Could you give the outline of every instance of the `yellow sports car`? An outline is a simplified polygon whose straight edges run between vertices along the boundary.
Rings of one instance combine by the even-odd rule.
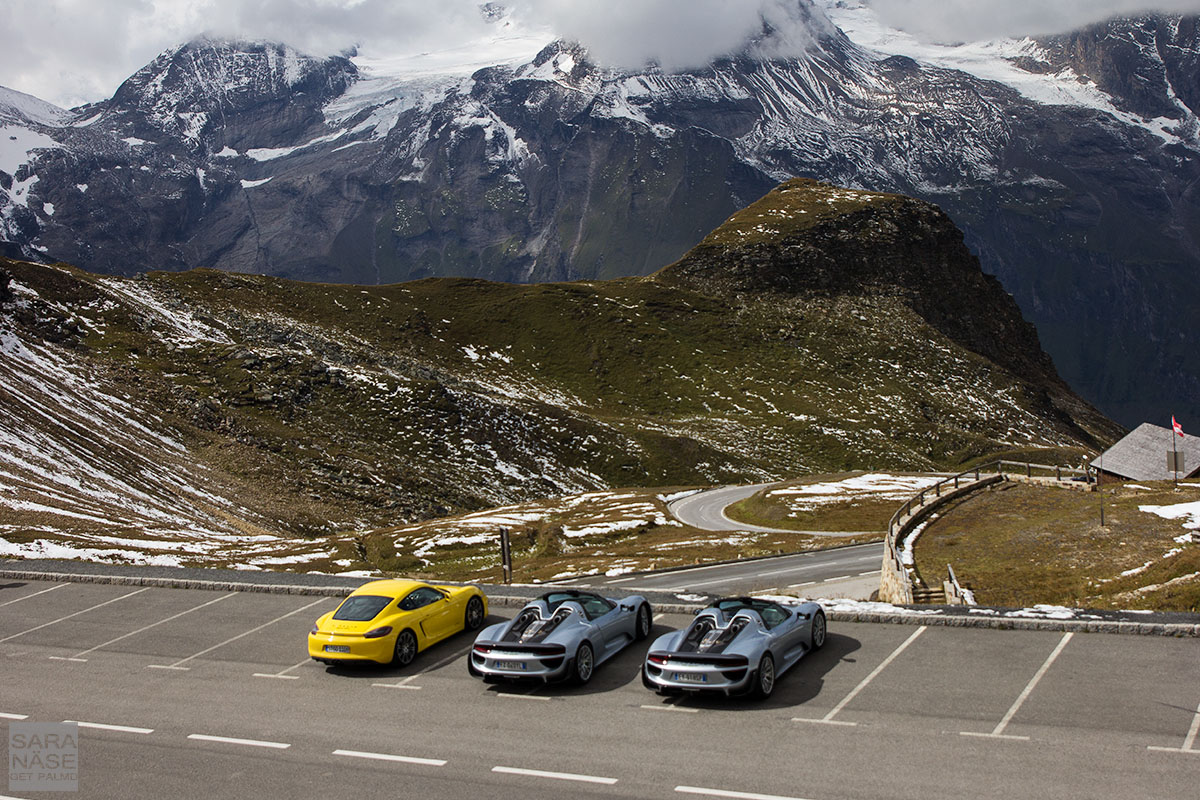
[[[411,663],[419,651],[460,631],[478,629],[487,617],[487,599],[479,588],[472,586],[436,586],[412,580],[377,580],[359,587],[335,609],[317,620],[308,637],[308,652],[313,659],[327,664],[368,661],[403,666]]]

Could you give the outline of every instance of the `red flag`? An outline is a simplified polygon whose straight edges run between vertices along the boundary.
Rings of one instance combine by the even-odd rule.
[[[1180,437],[1184,437],[1182,426],[1175,419],[1172,415],[1172,426],[1175,434],[1179,435]]]

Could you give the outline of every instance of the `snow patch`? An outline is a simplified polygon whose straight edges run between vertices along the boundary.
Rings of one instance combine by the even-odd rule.
[[[1200,530],[1200,501],[1163,505],[1145,505],[1139,506],[1139,510],[1143,512],[1153,514],[1167,520],[1186,520],[1182,527],[1188,530]]]
[[[32,160],[35,152],[40,149],[62,149],[60,145],[48,135],[23,127],[5,125],[0,127],[0,170],[14,176],[19,168]]]

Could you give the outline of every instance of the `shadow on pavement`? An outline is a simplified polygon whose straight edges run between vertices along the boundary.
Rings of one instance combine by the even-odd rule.
[[[469,651],[478,631],[461,631],[419,652],[413,662],[406,667],[401,667],[370,662],[351,662],[343,664],[326,665],[325,670],[327,674],[352,679],[383,681],[391,679],[400,679],[425,673],[435,665],[440,665],[447,659],[465,656]],[[489,615],[480,628],[506,620],[506,618]],[[466,667],[462,666],[463,674],[466,674]]]
[[[803,658],[778,680],[773,694],[767,700],[759,700],[746,696],[727,697],[721,694],[683,694],[661,697],[647,689],[647,696],[651,702],[657,700],[666,705],[675,705],[682,708],[700,708],[708,710],[723,710],[746,711],[800,707],[818,697],[824,685],[824,676],[844,661],[852,663],[856,660],[850,656],[861,648],[861,642],[853,637],[830,632],[825,645],[820,651]]]
[[[640,669],[651,643],[659,636],[674,629],[668,626],[652,624],[649,636],[643,641],[633,642],[596,668],[591,679],[586,685],[580,686],[565,682],[546,684],[528,681],[492,684],[492,690],[500,692],[506,691],[522,694],[530,694],[531,687],[536,687],[535,692],[540,696],[560,697],[581,696],[611,691],[636,681],[640,683]]]

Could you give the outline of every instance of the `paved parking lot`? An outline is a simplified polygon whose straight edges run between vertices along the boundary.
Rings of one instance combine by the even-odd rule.
[[[828,645],[784,677],[766,703],[724,698],[662,698],[643,689],[636,675],[645,646],[633,646],[600,668],[588,687],[486,686],[465,674],[469,635],[460,635],[423,653],[410,668],[329,669],[306,658],[305,637],[315,618],[339,602],[333,598],[7,580],[0,583],[0,720],[83,721],[90,757],[83,778],[98,796],[158,797],[152,775],[132,776],[116,765],[152,747],[157,772],[200,781],[209,796],[237,796],[262,782],[308,794],[326,782],[348,781],[367,796],[384,792],[398,776],[439,796],[510,796],[515,786],[530,797],[555,796],[554,781],[572,780],[571,796],[729,796],[803,798],[934,796],[1009,797],[1044,792],[1056,797],[1193,797],[1200,763],[1200,643],[1193,639],[862,624],[832,625]],[[218,763],[252,757],[261,772],[234,777]],[[655,633],[688,624],[684,615],[659,615]]]

